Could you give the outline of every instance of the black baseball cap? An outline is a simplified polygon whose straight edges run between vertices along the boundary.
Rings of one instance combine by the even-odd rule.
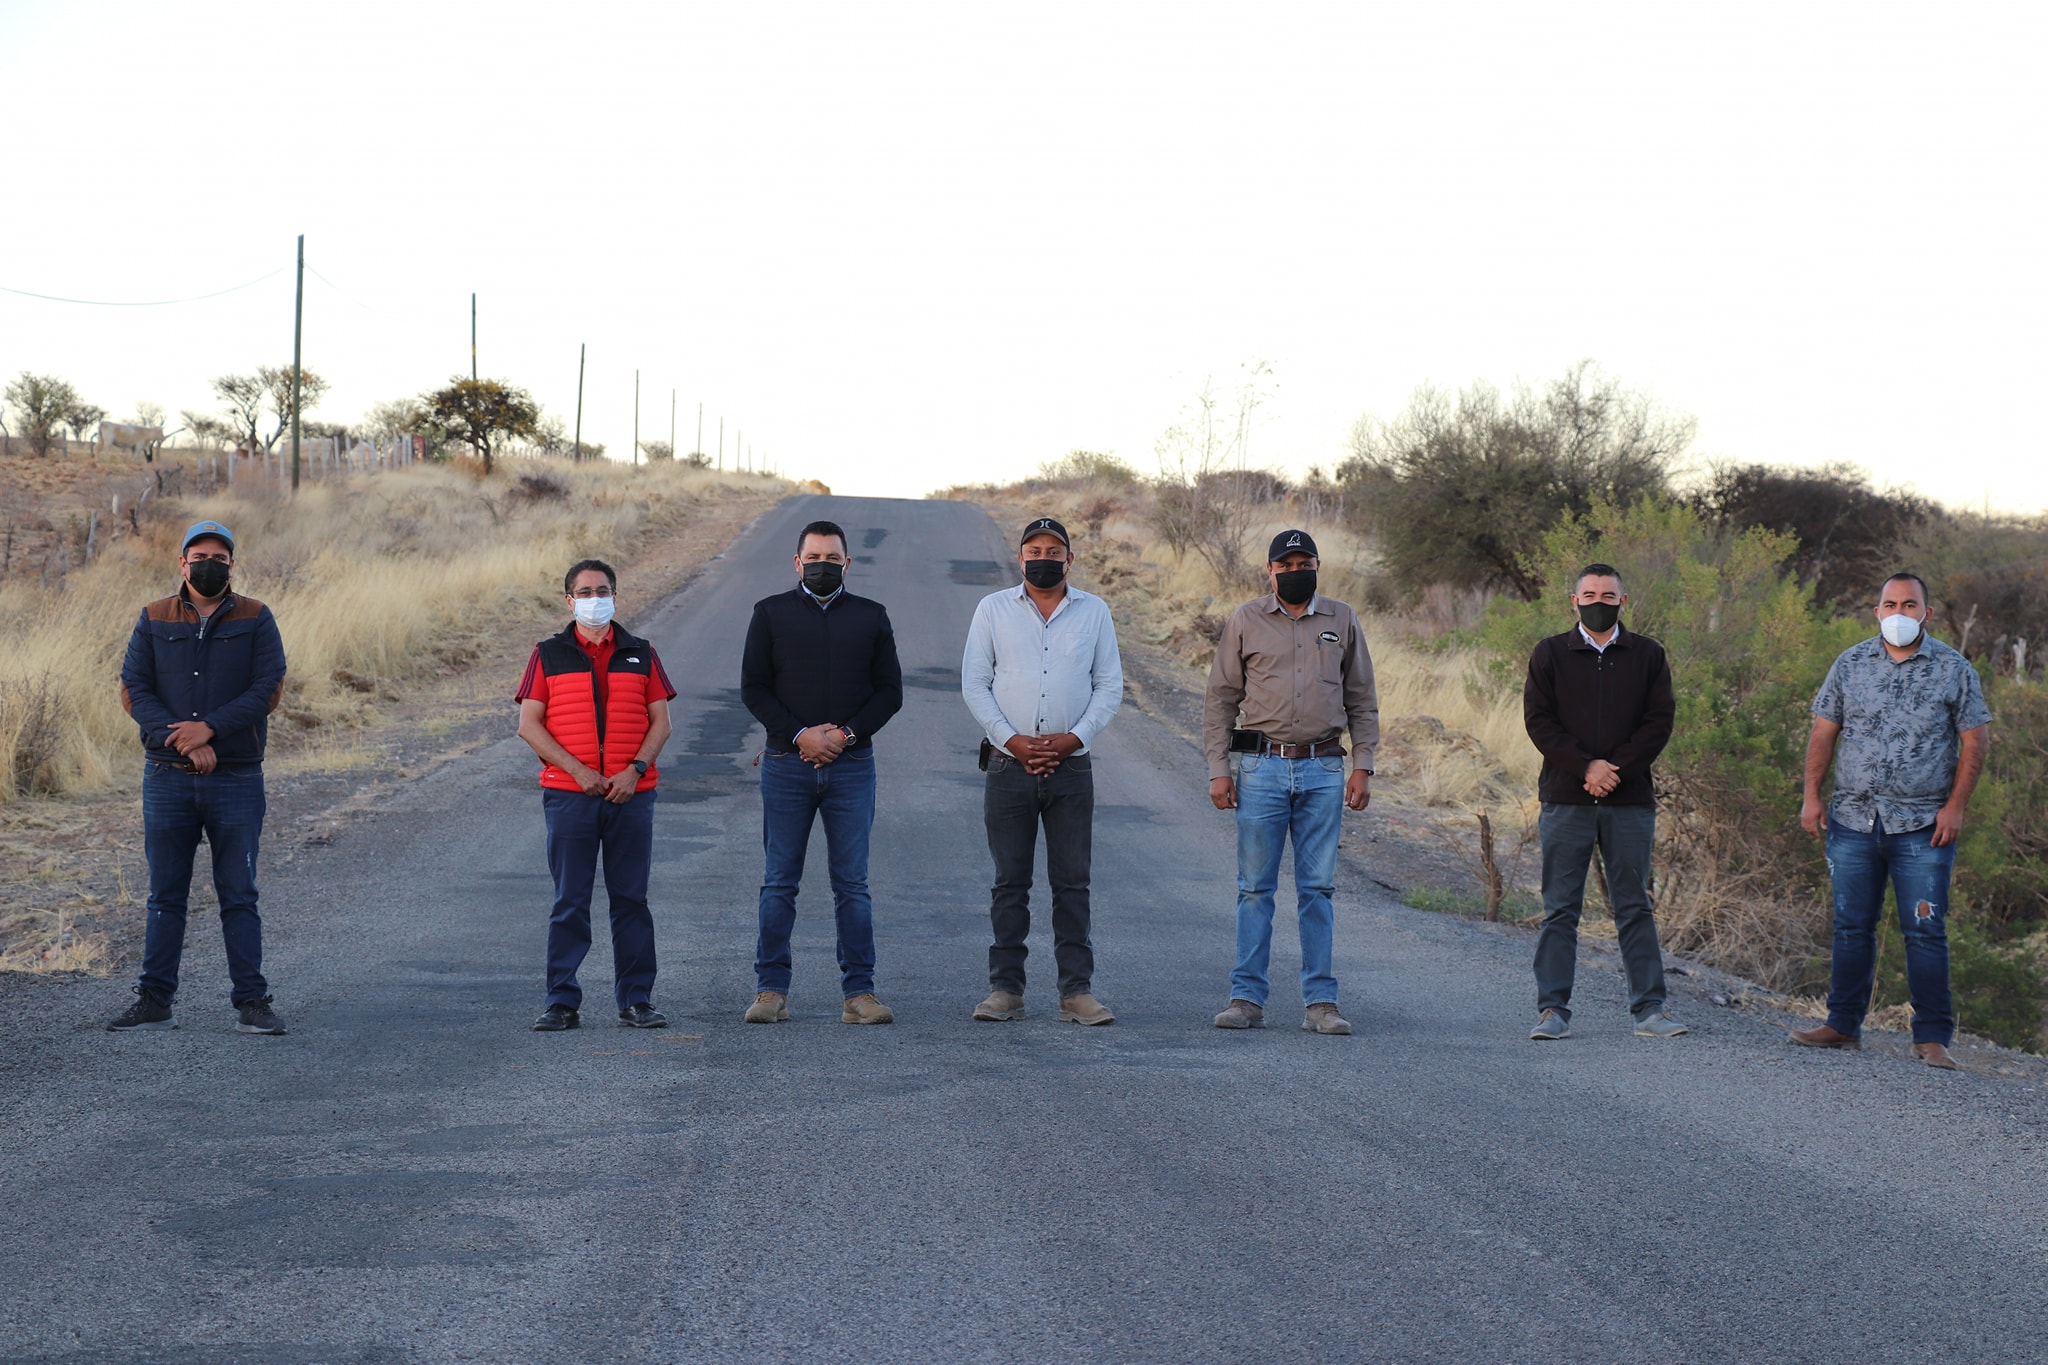
[[[1040,517],[1027,525],[1019,539],[1020,546],[1034,536],[1044,534],[1050,534],[1056,536],[1066,548],[1071,549],[1071,542],[1066,528],[1056,519],[1049,517]]]
[[[1312,537],[1305,531],[1291,529],[1283,531],[1274,537],[1269,548],[1268,563],[1277,562],[1289,554],[1300,553],[1319,558],[1319,553]]]

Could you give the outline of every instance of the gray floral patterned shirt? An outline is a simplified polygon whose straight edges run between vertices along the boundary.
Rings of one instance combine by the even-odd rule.
[[[1902,662],[1893,663],[1878,636],[1845,650],[1831,666],[1812,707],[1815,714],[1842,727],[1835,760],[1836,783],[1829,814],[1836,823],[1868,833],[1881,816],[1886,833],[1901,833],[1930,826],[1952,790],[1960,751],[1959,734],[1992,721],[1978,676],[1967,660],[1951,646],[1924,635],[1919,650]]]

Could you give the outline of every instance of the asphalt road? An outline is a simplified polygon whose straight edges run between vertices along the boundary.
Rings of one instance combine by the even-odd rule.
[[[1049,941],[1034,934],[1032,1016],[1003,1026],[968,1020],[985,984],[987,880],[971,722],[957,695],[958,650],[975,600],[1008,579],[1008,537],[964,504],[800,498],[781,505],[679,597],[648,616],[624,583],[625,621],[654,638],[682,693],[659,814],[654,890],[666,1032],[611,1028],[604,929],[584,976],[594,1028],[535,1035],[548,895],[533,757],[512,737],[413,786],[265,879],[268,964],[289,1037],[234,1034],[216,929],[196,915],[177,1032],[104,1034],[127,986],[13,983],[0,990],[0,1359],[96,1361],[723,1360],[1227,1361],[2011,1361],[2048,1359],[2048,1187],[2040,1090],[1878,1056],[1799,1053],[1762,1022],[1717,1011],[1678,1041],[1633,1038],[1610,973],[1583,974],[1573,1041],[1530,1044],[1529,938],[1394,906],[1354,869],[1339,886],[1337,966],[1355,1037],[1303,1035],[1284,908],[1270,1029],[1232,1034],[1208,1026],[1227,993],[1234,891],[1230,818],[1209,809],[1199,755],[1130,706],[1097,745],[1096,987],[1120,1021],[1094,1030],[1054,1022]],[[821,845],[801,901],[792,1023],[746,1027],[760,853],[751,723],[737,696],[737,660],[750,603],[788,583],[795,528],[822,514],[852,531],[858,589],[890,604],[909,685],[907,708],[878,737],[881,797],[873,870],[886,1029],[841,1026]]]

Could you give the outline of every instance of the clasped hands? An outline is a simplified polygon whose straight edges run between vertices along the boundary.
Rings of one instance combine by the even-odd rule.
[[[204,721],[176,721],[169,729],[169,742],[191,765],[194,770],[202,775],[212,773],[217,765],[217,756],[211,744],[217,732]]]
[[[1583,784],[1585,790],[1596,799],[1602,799],[1610,795],[1618,788],[1621,777],[1620,768],[1606,760],[1594,759],[1588,763]]]
[[[610,803],[623,805],[631,800],[637,791],[641,773],[630,764],[608,778],[593,769],[581,766],[571,772],[584,794],[601,798]]]
[[[822,723],[806,727],[795,737],[795,745],[800,757],[815,768],[821,768],[836,760],[846,750],[847,742],[843,729],[836,723]]]
[[[1028,736],[1020,733],[1012,736],[1002,747],[1022,764],[1028,774],[1043,777],[1055,771],[1063,760],[1078,751],[1082,746],[1079,737],[1069,732],[1055,734]]]

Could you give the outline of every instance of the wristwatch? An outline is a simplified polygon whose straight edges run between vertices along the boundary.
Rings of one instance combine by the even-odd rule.
[[[636,769],[640,775],[644,777],[648,771],[649,765],[645,760],[636,758],[630,761],[632,767]]]
[[[839,729],[844,738],[845,742],[850,745],[857,739],[856,732],[849,726],[841,725]]]

